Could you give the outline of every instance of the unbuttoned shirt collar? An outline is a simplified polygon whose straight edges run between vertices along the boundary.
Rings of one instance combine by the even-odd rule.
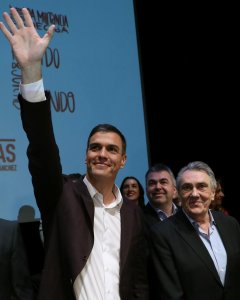
[[[101,205],[106,208],[113,208],[117,206],[121,207],[123,199],[119,189],[116,185],[114,185],[113,192],[114,197],[115,195],[115,200],[111,203],[107,205],[106,206],[103,202],[103,195],[97,191],[97,190],[90,182],[87,178],[86,175],[83,180],[87,187],[91,197],[93,197],[91,198],[97,201],[95,202],[100,202]]]
[[[114,185],[113,193],[115,197],[114,201],[108,205],[104,205],[103,200],[103,195],[99,193],[93,185],[92,185],[85,176],[83,180],[86,185],[94,203],[94,223],[93,227],[94,233],[94,242],[92,250],[83,269],[77,277],[73,286],[76,300],[87,300],[91,299],[98,300],[120,300],[119,283],[120,285],[120,256],[121,234],[121,221],[120,210],[122,203],[122,197],[118,187]]]
[[[165,219],[169,218],[168,217],[164,211],[160,209],[155,207],[149,202],[150,206],[155,210],[158,215],[159,218],[162,222]],[[177,211],[178,210],[177,206],[173,203],[172,204],[172,215],[174,215]]]
[[[217,228],[216,223],[210,210],[208,211],[210,220],[209,225],[209,232],[207,233],[204,232],[196,221],[193,220],[183,209],[183,211],[195,229],[198,235],[202,241],[208,251],[208,252],[212,259],[216,269],[219,275],[219,277],[223,285],[224,285],[225,281],[226,270],[227,264],[227,254],[223,243],[220,235]]]
[[[196,230],[199,231],[199,224],[186,213],[184,209],[182,209],[182,210],[188,219]],[[215,222],[215,221],[210,210],[208,212],[210,220],[210,228],[214,227],[212,226],[217,224]]]

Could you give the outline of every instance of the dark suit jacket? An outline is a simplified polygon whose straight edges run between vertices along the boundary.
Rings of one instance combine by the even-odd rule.
[[[145,206],[143,210],[146,223],[146,225],[150,228],[154,225],[159,222],[161,222],[160,218],[159,218],[158,214],[149,203],[149,201]]]
[[[240,300],[240,227],[238,221],[231,217],[225,216],[221,213],[212,211],[213,216],[227,253],[227,267],[224,287],[222,284],[213,262],[206,248],[196,232],[194,228],[183,212],[180,209],[175,215],[160,223],[152,227],[152,239],[153,249],[152,253],[153,261],[157,274],[156,299],[167,300],[214,300]]]
[[[157,223],[161,222],[161,220],[158,215],[158,214],[150,204],[149,201],[145,206],[143,210],[145,218],[145,221],[148,228],[150,228],[156,224]],[[175,205],[177,209],[181,209],[181,207],[176,205]]]
[[[94,211],[94,205],[87,188],[82,179],[73,180],[67,176],[62,176],[62,172],[58,149],[54,137],[51,120],[49,93],[47,93],[47,101],[32,104],[20,98],[22,123],[30,144],[27,152],[29,159],[29,169],[31,174],[36,200],[41,213],[46,246],[45,263],[40,288],[39,299],[46,300],[68,300],[75,299],[72,286],[77,276],[83,269],[92,250],[94,239],[93,229]],[[147,254],[143,219],[140,208],[124,200],[120,211],[121,221],[120,273],[120,295],[122,300],[141,299],[148,299],[148,293],[146,265]]]
[[[26,254],[19,227],[17,222],[0,219],[0,299],[3,300],[33,300],[33,291],[31,283]]]

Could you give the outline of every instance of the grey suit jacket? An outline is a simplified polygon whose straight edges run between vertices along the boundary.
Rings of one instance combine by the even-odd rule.
[[[62,176],[62,171],[58,148],[56,144],[52,127],[49,96],[47,92],[47,101],[31,104],[20,97],[22,123],[30,144],[27,153],[29,160],[29,169],[31,174],[36,200],[41,213],[46,246],[45,263],[42,275],[42,281],[40,287],[39,299],[46,300],[69,300],[74,299],[73,290],[73,282],[84,267],[93,247],[94,237],[93,231],[94,207],[92,199],[82,179],[73,180],[67,176]],[[125,200],[120,210],[121,222],[120,271],[120,295],[122,300],[141,299],[148,299],[147,268],[147,249],[144,232],[144,223],[140,208]]]
[[[238,221],[231,217],[223,215],[222,213],[212,211],[213,216],[218,230],[224,244],[227,254],[227,267],[224,287],[222,284],[213,262],[206,248],[196,232],[192,225],[183,212],[180,209],[176,214],[165,221],[158,224],[152,228],[152,251],[153,263],[157,276],[156,299],[167,300],[178,300],[182,299],[187,300],[240,300],[240,227]]]
[[[20,229],[17,222],[0,219],[0,300],[33,300],[33,290],[32,286],[28,267],[28,263],[21,234]]]

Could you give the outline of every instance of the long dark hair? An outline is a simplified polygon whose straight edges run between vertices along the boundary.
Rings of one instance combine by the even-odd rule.
[[[124,178],[121,184],[120,188],[121,194],[123,191],[123,187],[126,180],[131,179],[135,180],[137,183],[139,187],[139,191],[140,193],[138,201],[138,205],[142,208],[146,207],[145,206],[144,195],[144,191],[143,187],[140,182],[136,177],[132,176],[128,176]]]

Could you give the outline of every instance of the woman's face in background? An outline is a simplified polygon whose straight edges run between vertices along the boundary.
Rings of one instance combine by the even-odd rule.
[[[140,196],[140,191],[139,186],[136,180],[134,179],[127,179],[124,183],[122,189],[122,193],[124,197],[125,198],[131,201],[137,202],[136,203],[137,205],[138,201],[138,200]]]

